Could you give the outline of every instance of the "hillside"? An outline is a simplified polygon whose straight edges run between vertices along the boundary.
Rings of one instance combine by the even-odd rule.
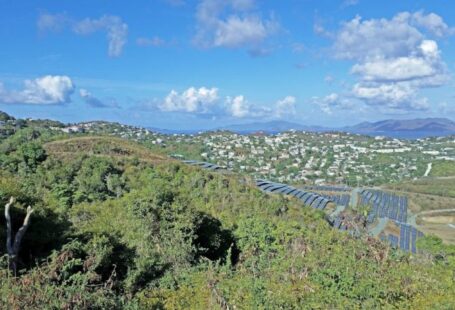
[[[449,119],[443,118],[425,118],[423,119],[393,120],[393,119],[374,122],[366,122],[355,125],[342,128],[343,131],[361,134],[374,135],[381,135],[399,138],[405,138],[412,139],[423,138],[433,136],[443,136],[455,134],[455,122]]]
[[[426,118],[424,119],[394,120],[386,120],[370,123],[371,122],[366,122],[350,127],[346,127],[346,129],[361,132],[378,132],[382,131],[386,132],[391,131],[433,131],[437,132],[444,131],[450,132],[451,131],[455,131],[455,122],[448,119],[442,118]]]
[[[57,157],[71,157],[83,155],[94,155],[108,157],[117,157],[127,159],[135,159],[152,163],[169,160],[164,157],[151,152],[146,148],[130,141],[112,137],[100,136],[89,136],[83,137],[59,140],[47,143],[43,146],[46,152]]]
[[[30,228],[26,233],[18,263],[24,273],[14,278],[5,264],[1,266],[0,300],[11,308],[30,309],[46,304],[53,308],[112,309],[224,309],[228,306],[245,309],[272,308],[326,308],[349,307],[438,308],[451,305],[455,291],[451,274],[446,272],[453,262],[454,250],[431,239],[427,239],[427,255],[411,255],[400,252],[375,239],[366,236],[357,238],[330,228],[323,212],[303,207],[298,200],[259,192],[251,178],[234,174],[219,174],[163,158],[134,143],[107,137],[60,137],[50,132],[24,128],[1,142],[0,147],[6,151],[0,158],[0,197],[2,209],[11,194],[19,200],[11,212],[17,228],[24,213],[24,205],[31,204],[35,210]],[[0,240],[5,239],[4,218],[0,222]],[[433,256],[431,251],[446,253],[444,257]]]

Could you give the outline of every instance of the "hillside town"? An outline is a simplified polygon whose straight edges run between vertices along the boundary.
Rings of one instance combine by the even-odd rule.
[[[431,175],[430,163],[447,162],[455,164],[455,137],[426,138],[414,140],[394,139],[381,136],[373,137],[337,132],[323,133],[292,131],[271,135],[260,133],[245,135],[223,131],[194,134],[162,134],[144,128],[105,122],[90,122],[70,126],[70,132],[85,132],[95,134],[107,134],[142,142],[152,148],[158,148],[168,154],[181,158],[202,160],[222,166],[237,172],[247,173],[259,178],[265,178],[280,182],[314,184],[373,185],[396,181],[418,178]],[[66,132],[68,127],[60,129]]]
[[[184,159],[196,159],[216,164],[237,172],[250,174],[257,178],[265,178],[273,181],[300,184],[340,184],[352,186],[361,185],[376,185],[395,181],[415,179],[424,176],[432,176],[433,163],[451,164],[455,166],[455,140],[454,136],[412,140],[394,139],[381,136],[371,137],[354,134],[335,132],[323,133],[296,131],[291,131],[270,135],[261,132],[246,135],[225,131],[208,132],[196,134],[163,134],[141,127],[101,121],[66,124],[49,121],[41,121],[42,125],[52,130],[60,131],[64,134],[76,135],[81,134],[110,135],[140,142],[151,148],[172,156]],[[3,117],[0,127],[1,134],[8,135],[27,124]],[[29,118],[26,122],[39,122]]]

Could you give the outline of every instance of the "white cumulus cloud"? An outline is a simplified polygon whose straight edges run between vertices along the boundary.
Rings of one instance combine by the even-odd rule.
[[[203,87],[199,88],[191,87],[181,93],[176,92],[178,91],[173,90],[166,96],[163,102],[158,105],[158,108],[163,111],[172,112],[185,112],[205,114],[210,113],[213,107],[215,106],[218,99],[218,88],[209,88]]]
[[[229,0],[225,1],[211,0],[201,0],[198,5],[196,15],[197,25],[196,34],[194,40],[197,44],[203,47],[247,48],[251,55],[263,55],[266,49],[263,46],[264,42],[278,30],[279,26],[273,17],[268,19],[261,18],[260,15],[252,11],[255,6],[255,1],[251,0]]]
[[[292,116],[296,114],[296,98],[293,96],[286,96],[286,97],[276,102],[276,114],[278,118],[279,118],[287,116]]]
[[[344,96],[342,96],[336,93],[332,93],[322,98],[318,97],[314,97],[312,98],[312,102],[319,106],[319,107],[323,112],[327,114],[331,114],[333,113],[333,109],[341,109],[345,110],[354,108],[354,103],[350,100]]]
[[[233,117],[239,118],[243,118],[249,116],[250,116],[250,105],[243,95],[240,95],[233,98],[229,97],[227,97],[226,102],[228,106],[228,110]]]
[[[31,80],[25,80],[24,83],[23,89],[19,90],[8,90],[0,83],[0,103],[21,104],[40,104],[44,105],[49,104],[61,104],[71,102],[70,96],[74,91],[74,85],[71,79],[67,76],[54,76],[49,75]]]
[[[333,49],[336,58],[356,61],[350,71],[357,76],[358,80],[352,88],[351,95],[365,103],[398,110],[423,110],[429,107],[428,99],[420,97],[419,93],[421,89],[440,86],[447,83],[450,78],[448,72],[447,67],[443,60],[436,39],[453,33],[453,29],[446,24],[441,17],[434,13],[426,14],[420,11],[415,13],[405,12],[399,13],[390,19],[385,18],[364,20],[359,16],[342,24],[340,29],[333,35],[334,40]]]

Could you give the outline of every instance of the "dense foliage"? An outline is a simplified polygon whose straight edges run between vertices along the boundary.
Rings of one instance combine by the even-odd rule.
[[[27,126],[0,142],[0,212],[10,196],[17,196],[18,204],[11,210],[14,228],[19,227],[24,215],[24,207],[29,204],[35,208],[30,228],[25,236],[20,255],[21,272],[16,278],[10,273],[5,256],[0,263],[0,303],[7,308],[18,309],[57,308],[63,309],[221,309],[228,305],[243,309],[360,308],[404,308],[453,309],[455,305],[455,250],[434,238],[422,239],[422,247],[428,250],[425,255],[412,256],[391,249],[376,239],[365,237],[357,238],[330,228],[321,212],[304,208],[296,201],[279,196],[268,196],[255,189],[249,179],[230,174],[212,173],[172,161],[152,156],[145,160],[133,154],[134,145],[125,141],[111,139],[111,147],[101,149],[98,142],[84,145],[77,151],[71,139],[59,141],[58,149],[47,143],[60,138],[54,131],[35,126]],[[4,253],[5,221],[0,217],[0,252]]]

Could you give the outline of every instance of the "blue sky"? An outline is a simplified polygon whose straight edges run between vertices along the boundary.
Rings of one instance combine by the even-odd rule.
[[[153,127],[180,129],[201,129],[253,121],[284,120],[310,125],[338,126],[388,118],[451,117],[455,116],[453,73],[454,69],[455,3],[440,0],[428,1],[373,1],[361,0],[319,1],[191,0],[105,1],[36,1],[0,0],[0,109],[18,117],[48,118],[71,122],[100,119]]]

